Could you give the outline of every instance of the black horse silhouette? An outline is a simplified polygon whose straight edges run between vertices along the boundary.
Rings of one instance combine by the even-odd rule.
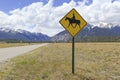
[[[74,28],[78,25],[80,29],[80,20],[73,19],[68,17],[67,17],[64,19],[69,21],[69,23],[68,28],[70,25]],[[72,25],[75,23],[75,26]]]

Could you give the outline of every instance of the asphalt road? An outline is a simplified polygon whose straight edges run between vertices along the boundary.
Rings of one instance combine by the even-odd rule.
[[[4,48],[0,48],[0,62],[3,62],[8,60],[12,58],[25,53],[35,49],[39,47],[41,47],[47,45],[47,43],[43,43],[45,44],[35,45],[24,46],[14,47]]]

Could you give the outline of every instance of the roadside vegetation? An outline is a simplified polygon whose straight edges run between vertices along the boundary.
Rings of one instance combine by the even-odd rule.
[[[35,44],[37,43],[0,43],[0,48],[13,47],[19,46],[23,46]]]
[[[19,56],[10,60],[10,61],[3,63],[0,64],[0,80],[120,80],[120,43],[76,43],[75,46],[75,73],[73,76],[71,69],[71,61],[72,56],[71,49],[71,43],[52,43],[47,46],[42,47],[34,50],[21,56]]]

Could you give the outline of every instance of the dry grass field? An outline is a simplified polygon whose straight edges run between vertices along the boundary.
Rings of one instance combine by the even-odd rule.
[[[1,63],[0,66],[0,80],[120,80],[120,43],[76,43],[75,46],[75,72],[74,76],[71,72],[71,59],[72,55],[71,51],[71,43],[52,43],[47,46],[42,47],[32,51],[28,53],[21,56],[16,57],[5,63]]]
[[[13,47],[19,46],[23,46],[30,45],[29,43],[0,43],[0,48]],[[32,42],[31,44],[33,44]],[[34,42],[34,44],[35,44],[35,43]]]

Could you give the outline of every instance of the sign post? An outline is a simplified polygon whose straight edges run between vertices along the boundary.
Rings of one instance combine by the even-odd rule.
[[[74,45],[74,37],[72,37],[72,72],[74,75],[74,48],[75,50]]]
[[[75,50],[74,46],[75,47],[74,43],[74,39],[78,32],[79,33],[87,24],[87,23],[77,11],[73,8],[73,9],[66,14],[59,22],[70,34],[72,37],[72,72],[74,75],[74,66],[75,68],[74,63],[75,65],[74,60],[74,50],[75,52],[74,48]]]

